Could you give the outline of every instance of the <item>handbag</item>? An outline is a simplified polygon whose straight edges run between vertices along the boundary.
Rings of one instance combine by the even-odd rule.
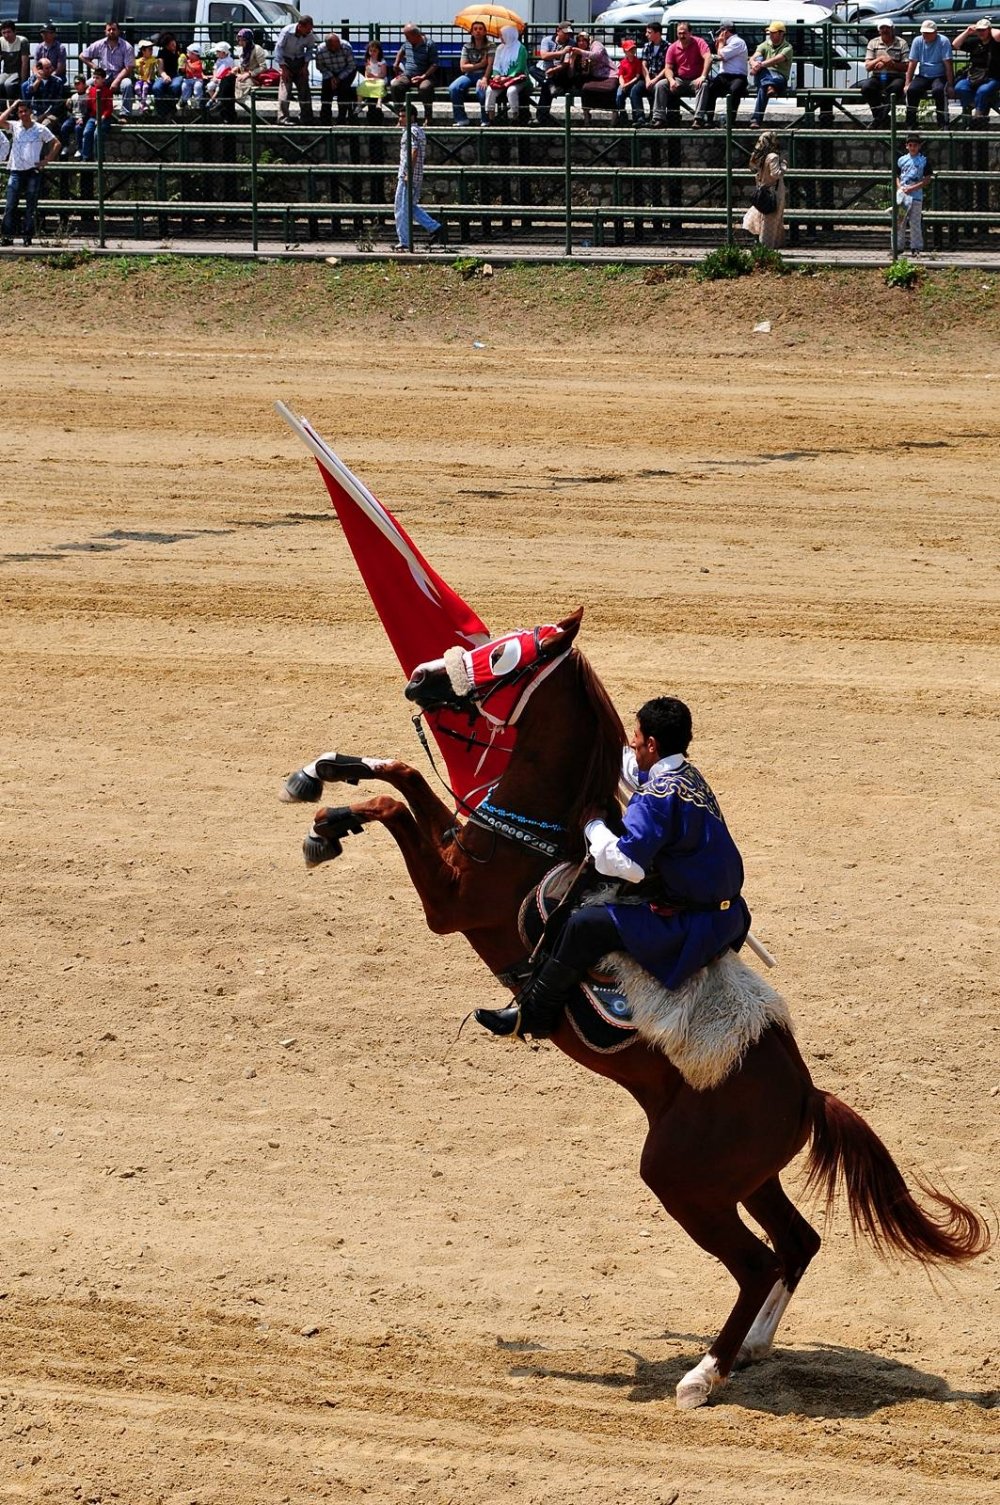
[[[778,207],[776,193],[771,186],[759,183],[754,190],[751,200],[752,206],[761,214],[765,216],[775,213]]]

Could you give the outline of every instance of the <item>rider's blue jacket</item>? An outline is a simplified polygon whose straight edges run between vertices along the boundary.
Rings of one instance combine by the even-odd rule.
[[[750,913],[742,896],[743,862],[711,789],[696,767],[677,755],[655,765],[632,798],[623,816],[624,832],[615,843],[621,857],[643,869],[645,881],[630,903],[628,882],[622,885],[621,901],[608,906],[627,951],[668,988],[675,988],[724,950],[742,946],[750,926]],[[640,895],[651,887],[654,891],[648,899]]]

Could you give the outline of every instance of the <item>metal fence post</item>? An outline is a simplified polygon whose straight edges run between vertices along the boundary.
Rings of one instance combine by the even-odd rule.
[[[565,95],[566,104],[564,124],[564,180],[565,206],[565,228],[564,251],[567,256],[572,255],[573,247],[572,220],[572,129],[571,124],[573,97],[571,90]]]
[[[732,96],[726,98],[725,174],[726,242],[728,246],[734,245],[733,212],[733,118],[734,114]]]
[[[895,100],[892,98],[890,105],[890,175],[891,254],[893,261],[897,259],[899,251],[898,231],[899,227],[896,200],[896,166],[898,146]]]
[[[96,123],[95,132],[96,154],[96,169],[98,204],[98,243],[100,248],[104,249],[106,245],[104,203],[105,191],[104,164],[104,119],[102,113],[103,102],[99,92],[96,99]]]
[[[408,253],[413,254],[414,240],[413,206],[414,198],[411,106],[408,97],[404,95],[406,154],[406,178],[404,187],[408,244]]]
[[[250,165],[251,187],[251,214],[252,248],[255,253],[259,250],[258,182],[258,170],[257,115],[255,91],[251,85],[250,96],[250,139],[251,161]]]

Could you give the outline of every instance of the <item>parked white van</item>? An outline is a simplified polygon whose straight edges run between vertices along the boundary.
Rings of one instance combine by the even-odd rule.
[[[768,24],[777,20],[785,24],[797,60],[792,72],[792,87],[815,88],[823,86],[822,60],[825,43],[832,48],[835,87],[849,87],[866,77],[862,59],[866,40],[838,23],[831,9],[815,0],[728,0],[680,0],[662,7],[624,1],[598,15],[594,26],[615,27],[614,41],[617,47],[629,35],[640,41],[643,28],[651,21],[660,21],[666,33],[681,20],[688,22],[693,32],[712,44],[722,20],[731,20],[752,52],[765,37]]]

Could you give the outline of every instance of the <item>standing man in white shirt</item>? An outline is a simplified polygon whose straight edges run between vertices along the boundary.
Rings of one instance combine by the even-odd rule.
[[[35,123],[30,102],[22,100],[9,106],[0,116],[0,129],[11,136],[9,159],[9,172],[0,245],[9,246],[13,244],[17,208],[23,193],[25,203],[22,232],[23,245],[30,246],[32,242],[36,210],[43,170],[60,152],[60,141],[45,125]],[[11,122],[11,115],[18,117]]]
[[[736,34],[734,22],[726,20],[720,23],[714,58],[720,65],[719,71],[703,86],[696,103],[695,126],[714,126],[716,102],[722,97],[727,97],[727,106],[734,119],[741,100],[747,92],[749,54],[745,41]]]

